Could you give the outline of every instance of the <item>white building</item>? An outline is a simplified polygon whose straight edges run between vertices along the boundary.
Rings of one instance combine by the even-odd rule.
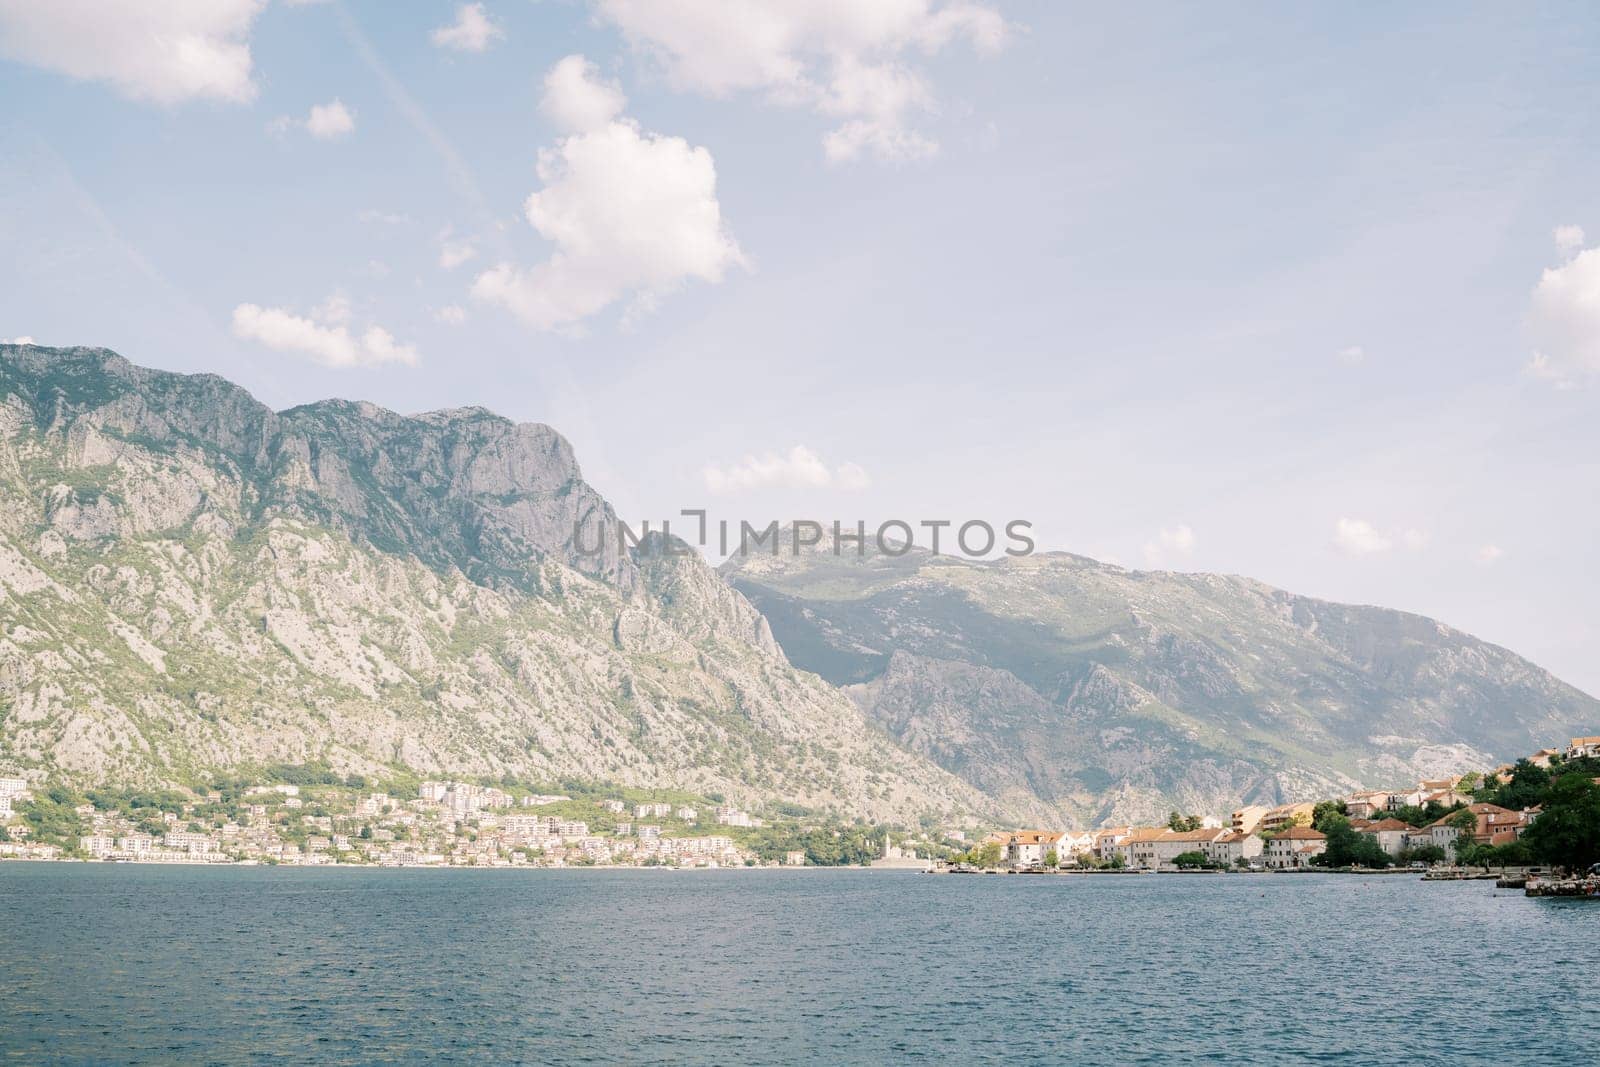
[[[115,840],[108,835],[98,834],[85,836],[80,839],[80,846],[84,851],[97,858],[101,858],[115,850]]]
[[[167,848],[179,851],[202,854],[212,852],[215,847],[213,842],[208,835],[201,833],[196,833],[185,831],[169,831],[164,836],[164,844]]]
[[[1184,831],[1165,830],[1153,835],[1138,835],[1131,844],[1128,859],[1129,865],[1150,869],[1171,868],[1177,856],[1197,851],[1209,861],[1213,860],[1212,850],[1215,841],[1232,832],[1219,828]]]
[[[1210,853],[1212,860],[1217,863],[1229,867],[1238,866],[1241,860],[1250,863],[1260,859],[1264,850],[1264,841],[1253,833],[1236,832],[1231,830],[1211,843]]]
[[[1357,828],[1357,832],[1372,837],[1385,852],[1393,857],[1398,857],[1407,847],[1413,828],[1399,819],[1387,818]]]
[[[1326,837],[1321,832],[1302,826],[1294,826],[1284,830],[1266,842],[1263,854],[1266,867],[1274,869],[1297,869],[1310,867],[1312,858],[1326,851]]]
[[[760,821],[752,818],[749,814],[739,809],[728,806],[716,808],[716,820],[717,824],[739,827],[750,827],[760,825]]]
[[[1595,757],[1600,758],[1600,736],[1573,737],[1566,752],[1566,758],[1573,759],[1588,757]]]

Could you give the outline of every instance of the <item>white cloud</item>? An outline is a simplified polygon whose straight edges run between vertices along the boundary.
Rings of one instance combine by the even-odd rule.
[[[108,82],[127,97],[170,105],[198,98],[247,103],[256,96],[248,38],[253,22],[266,0],[0,0],[0,55],[78,79]]]
[[[439,236],[440,243],[439,266],[446,270],[452,270],[474,258],[478,251],[470,241],[454,238],[452,230],[446,228]]]
[[[1340,350],[1337,354],[1340,361],[1350,365],[1358,365],[1365,361],[1366,356],[1363,346],[1349,346]]]
[[[824,137],[824,150],[830,161],[852,160],[867,152],[885,159],[919,158],[937,150],[937,144],[913,127],[913,115],[935,110],[935,97],[923,74],[905,60],[908,55],[932,56],[957,39],[968,41],[981,54],[994,54],[1005,44],[1010,28],[995,10],[970,0],[852,0],[848,2],[798,3],[793,0],[594,0],[601,17],[617,26],[634,46],[659,61],[677,86],[713,96],[754,91],[781,105],[808,107],[841,123]]]
[[[1527,369],[1536,376],[1551,381],[1561,388],[1574,388],[1600,373],[1600,247],[1579,251],[1560,267],[1546,269],[1532,294],[1526,327],[1535,352]]]
[[[1341,517],[1336,523],[1334,539],[1335,545],[1342,551],[1350,555],[1361,556],[1387,553],[1392,547],[1392,540],[1378,531],[1373,525],[1364,520]]]
[[[358,217],[362,223],[374,223],[388,225],[404,225],[409,224],[413,221],[409,215],[402,213],[396,213],[384,212],[371,209],[361,211]]]
[[[4,339],[0,339],[0,344],[7,344],[21,346],[32,346],[36,344],[35,339],[31,336],[24,335],[14,338]]]
[[[346,136],[355,129],[354,114],[340,100],[336,99],[326,104],[312,106],[305,119],[297,119],[284,115],[275,117],[267,123],[267,131],[276,136],[287,134],[291,129],[304,128],[311,137],[321,140],[335,140]]]
[[[1490,565],[1498,561],[1504,554],[1503,549],[1493,544],[1487,544],[1480,547],[1476,554],[1477,562],[1483,565]]]
[[[449,325],[458,325],[466,321],[466,311],[458,305],[452,304],[438,309],[434,314],[435,321]]]
[[[528,270],[503,262],[477,276],[471,292],[476,300],[505,307],[539,330],[569,328],[630,294],[634,308],[647,308],[688,280],[719,283],[729,268],[745,264],[740,249],[724,227],[716,194],[716,173],[711,153],[680,138],[648,133],[631,120],[615,117],[599,121],[606,109],[575,106],[576,98],[599,99],[604,88],[590,78],[592,67],[577,67],[587,86],[574,87],[569,78],[558,84],[561,114],[597,124],[570,134],[539,154],[537,174],[544,186],[529,196],[524,207],[528,222],[556,248],[548,260]]]
[[[1428,531],[1412,527],[1395,532],[1378,528],[1366,520],[1341,517],[1335,525],[1334,544],[1339,550],[1353,556],[1379,555],[1387,553],[1398,545],[1411,552],[1420,552],[1428,548],[1432,541],[1432,535]]]
[[[1143,552],[1148,565],[1157,566],[1170,557],[1174,556],[1186,558],[1192,555],[1196,541],[1193,529],[1184,523],[1173,527],[1160,529],[1156,537],[1143,546]]]
[[[866,489],[871,483],[865,470],[857,463],[847,462],[831,469],[811,448],[797,444],[786,453],[769,452],[759,456],[749,455],[738,463],[726,466],[708,465],[702,471],[703,481],[709,491],[718,494],[770,488],[832,488],[850,491]]]
[[[461,51],[484,52],[493,41],[504,36],[503,30],[489,18],[482,3],[468,3],[457,6],[455,23],[434,29],[429,37],[435,46]]]
[[[415,365],[418,352],[412,347],[398,343],[389,331],[374,324],[358,335],[353,334],[347,325],[350,315],[349,300],[337,293],[311,313],[311,317],[301,317],[281,308],[266,308],[248,303],[238,305],[233,311],[233,331],[239,338],[255,341],[275,350],[301,353],[329,367],[368,367],[391,363]]]
[[[1578,225],[1562,225],[1556,227],[1553,232],[1553,237],[1558,250],[1563,253],[1570,253],[1581,249],[1585,240],[1584,230]]]
[[[338,139],[351,133],[355,129],[354,115],[338,98],[327,104],[313,106],[305,122],[306,129],[312,137],[322,140]]]
[[[582,132],[602,127],[620,115],[626,104],[626,97],[615,83],[602,80],[597,69],[581,55],[569,55],[560,60],[545,76],[541,110],[566,132]]]

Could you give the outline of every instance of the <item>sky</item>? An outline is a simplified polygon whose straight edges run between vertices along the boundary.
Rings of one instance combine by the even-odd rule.
[[[474,404],[555,427],[572,440],[585,475],[633,523],[703,506],[717,519],[1029,520],[1040,546],[1133,566],[1243,574],[1303,594],[1418,611],[1512,649],[1600,694],[1600,419],[1600,12],[1585,4],[1083,5],[1021,0],[513,0],[395,4],[371,0],[173,0],[167,3],[0,0],[0,338],[108,347],[143,365],[228,376],[277,409],[334,395],[408,412]]]

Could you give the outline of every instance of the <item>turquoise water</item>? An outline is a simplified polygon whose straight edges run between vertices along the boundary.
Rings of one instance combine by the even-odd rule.
[[[1289,876],[1176,877],[929,877],[897,872],[454,871],[163,867],[0,863],[0,1058],[29,1063],[554,1062],[564,1063],[1203,1062],[1477,1063],[1590,1062],[1600,1044],[1600,904],[1530,899],[1481,883],[1422,883],[1409,877]]]

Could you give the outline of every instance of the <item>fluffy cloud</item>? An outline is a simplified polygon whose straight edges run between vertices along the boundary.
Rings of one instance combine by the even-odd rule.
[[[306,131],[313,137],[322,140],[338,139],[351,133],[355,127],[354,116],[340,100],[336,99],[327,104],[313,106],[305,122]]]
[[[251,27],[266,0],[0,0],[0,55],[79,79],[105,81],[130,98],[171,104],[202,98],[245,103],[256,96],[248,38]]]
[[[908,55],[932,56],[955,40],[968,40],[981,55],[997,53],[1008,37],[1008,26],[995,10],[969,0],[856,0],[846,3],[798,3],[793,0],[594,0],[599,16],[617,26],[635,47],[661,62],[675,85],[715,97],[753,90],[782,105],[807,107],[840,122],[823,140],[829,160],[851,160],[867,153],[891,160],[931,155],[938,145],[912,126],[913,115],[935,109],[935,98],[923,74],[906,61]]]
[[[1359,365],[1365,361],[1366,355],[1363,346],[1349,346],[1340,350],[1337,354],[1340,361],[1349,365]]]
[[[313,137],[320,140],[335,140],[346,136],[355,129],[354,114],[338,98],[326,104],[312,106],[306,118],[296,119],[286,116],[280,116],[270,121],[267,126],[269,133],[283,134],[294,128],[303,128]]]
[[[469,52],[484,52],[493,41],[504,36],[503,32],[488,16],[482,3],[468,3],[457,6],[455,22],[447,26],[437,27],[429,36],[434,46]]]
[[[565,122],[584,124],[538,155],[537,174],[544,186],[526,199],[525,213],[530,225],[556,248],[548,260],[528,270],[503,262],[477,276],[471,292],[476,300],[505,307],[539,330],[571,327],[631,293],[635,307],[647,308],[686,281],[720,282],[728,269],[745,263],[741,251],[723,226],[711,153],[680,138],[649,133],[616,113],[625,101],[599,79],[581,57],[567,57],[555,69],[566,72],[546,82],[545,109]]]
[[[541,110],[566,132],[581,132],[602,127],[619,116],[626,105],[626,98],[615,83],[602,80],[597,69],[581,55],[569,55],[558,62],[545,76]]]
[[[413,347],[398,343],[390,332],[377,325],[371,325],[358,335],[352,333],[347,324],[350,317],[350,306],[346,297],[335,295],[305,318],[281,308],[266,308],[248,303],[238,305],[233,311],[233,331],[239,338],[255,341],[275,350],[302,354],[321,364],[332,367],[369,367],[392,363],[415,365],[418,355]]]
[[[1493,544],[1487,544],[1480,547],[1476,554],[1477,562],[1483,565],[1490,565],[1498,561],[1504,554],[1503,548]]]
[[[1575,388],[1600,373],[1600,247],[1581,249],[1584,234],[1575,226],[1562,226],[1555,231],[1558,248],[1569,257],[1562,266],[1545,270],[1531,298],[1526,324],[1534,352],[1528,371],[1563,388]]]
[[[466,312],[461,306],[452,304],[438,309],[434,314],[435,321],[449,325],[458,325],[466,321]]]
[[[831,488],[849,491],[866,489],[871,483],[865,470],[859,464],[848,462],[830,468],[812,449],[797,444],[786,453],[769,452],[759,456],[748,456],[738,463],[726,466],[708,465],[702,471],[703,481],[709,491],[718,494],[770,488]]]
[[[1173,527],[1161,529],[1155,538],[1145,543],[1143,551],[1147,563],[1152,566],[1157,566],[1170,557],[1188,557],[1192,555],[1196,540],[1193,529],[1184,523]]]
[[[1364,520],[1343,517],[1337,520],[1334,537],[1335,545],[1342,551],[1355,557],[1387,553],[1393,546],[1392,539],[1381,533],[1370,523]]]
[[[36,344],[35,339],[31,336],[25,335],[7,339],[0,338],[0,344],[7,344],[21,346],[31,346]]]

